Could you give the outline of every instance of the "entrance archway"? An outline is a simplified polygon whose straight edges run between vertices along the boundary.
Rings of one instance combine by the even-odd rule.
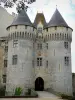
[[[39,91],[43,91],[44,89],[44,80],[40,77],[38,77],[35,81],[35,90]]]

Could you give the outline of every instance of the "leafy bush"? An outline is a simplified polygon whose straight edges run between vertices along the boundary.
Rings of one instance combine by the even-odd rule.
[[[70,100],[74,97],[68,95],[62,94],[61,95],[62,99],[66,99]]]
[[[21,87],[17,87],[15,90],[15,94],[13,95],[20,96],[22,92],[22,91]]]
[[[5,87],[0,87],[0,96],[5,96]]]

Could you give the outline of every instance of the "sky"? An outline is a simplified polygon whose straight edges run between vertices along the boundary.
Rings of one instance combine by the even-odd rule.
[[[72,41],[71,45],[72,49],[71,48],[72,58],[72,72],[75,72],[75,45],[74,47],[75,43],[74,45],[75,41],[75,0],[36,0],[36,2],[32,3],[34,4],[29,5],[29,8],[27,12],[29,16],[29,17],[31,20],[33,22],[37,12],[43,12],[45,16],[46,21],[49,22],[49,21],[51,18],[51,17],[53,14],[56,8],[56,4],[57,6],[57,8],[67,23],[73,30],[72,35]],[[15,7],[11,9],[7,9],[9,13],[14,12],[16,12]]]

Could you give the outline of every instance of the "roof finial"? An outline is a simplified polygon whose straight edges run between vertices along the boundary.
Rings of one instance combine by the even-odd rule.
[[[57,6],[56,4],[56,8],[57,10]]]

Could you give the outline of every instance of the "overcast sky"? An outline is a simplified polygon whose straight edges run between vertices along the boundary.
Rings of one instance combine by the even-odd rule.
[[[47,22],[49,22],[50,19],[56,8],[56,4],[57,6],[57,7],[60,12],[67,23],[73,30],[72,37],[72,45],[71,43],[72,51],[71,49],[72,55],[72,72],[75,72],[75,0],[36,0],[36,2],[31,5],[30,6],[30,7],[27,13],[28,13],[29,16],[32,22],[33,22],[34,19],[37,12],[43,12],[45,16]],[[15,12],[15,8],[11,9],[7,9],[9,10],[7,11],[11,13],[12,11]]]

